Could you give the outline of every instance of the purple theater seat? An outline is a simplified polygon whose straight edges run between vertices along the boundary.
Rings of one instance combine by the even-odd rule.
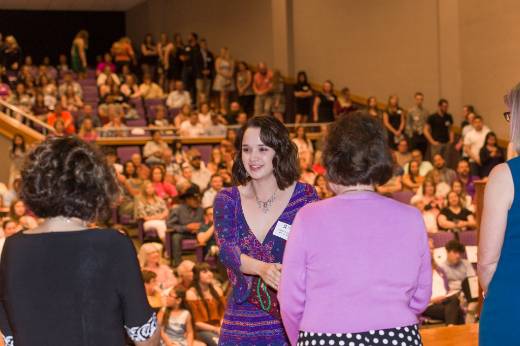
[[[121,163],[123,163],[131,159],[131,156],[136,153],[140,154],[141,150],[139,146],[123,146],[117,148],[117,155]]]
[[[127,126],[132,127],[146,127],[147,125],[147,123],[145,119],[139,118],[141,119],[136,119],[126,120],[125,122]]]
[[[434,245],[435,248],[444,247],[447,242],[454,239],[454,234],[450,232],[440,231],[440,232],[432,234],[431,237],[433,241]]]
[[[202,160],[206,163],[210,161],[211,155],[211,154],[213,147],[212,145],[202,144],[204,145],[192,145],[190,148],[198,149],[201,154]]]
[[[462,231],[458,233],[458,235],[460,243],[466,246],[476,246],[478,245],[477,238],[477,231],[475,230],[469,230],[467,231]]]
[[[391,197],[396,200],[402,203],[406,204],[410,204],[411,199],[414,195],[414,193],[410,191],[406,190],[402,191],[401,191],[393,193]]]

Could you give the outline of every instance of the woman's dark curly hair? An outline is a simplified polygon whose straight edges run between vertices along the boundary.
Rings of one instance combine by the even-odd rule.
[[[331,183],[347,186],[361,184],[375,184],[380,185],[385,183],[393,176],[393,161],[387,143],[385,131],[381,123],[364,112],[359,111],[340,118],[330,125],[328,136],[325,141],[325,148],[323,154],[323,161],[327,171],[327,177]]]
[[[95,148],[89,144],[75,137],[55,137],[48,139],[35,148],[27,157],[22,173],[22,185],[20,195],[26,206],[39,217],[43,218],[60,216],[67,217],[76,217],[83,220],[92,221],[109,213],[119,193],[119,187],[112,168],[108,166],[102,154]]]
[[[248,176],[242,160],[242,143],[245,132],[249,128],[260,128],[260,138],[263,143],[275,151],[275,155],[273,159],[274,175],[276,179],[278,187],[282,190],[290,186],[299,179],[300,173],[297,157],[298,153],[296,146],[291,140],[287,128],[277,118],[270,116],[255,116],[249,120],[240,130],[235,141],[236,153],[234,163],[232,169],[234,184],[245,185],[250,179]]]

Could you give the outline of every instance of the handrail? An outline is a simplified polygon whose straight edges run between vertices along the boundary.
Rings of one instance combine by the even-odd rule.
[[[18,107],[11,104],[1,99],[0,100],[0,105],[1,105],[9,109],[17,114],[19,114],[25,118],[29,119],[31,121],[41,127],[52,133],[56,133],[56,130],[52,127],[47,124],[48,123],[43,122],[35,116],[28,113]]]

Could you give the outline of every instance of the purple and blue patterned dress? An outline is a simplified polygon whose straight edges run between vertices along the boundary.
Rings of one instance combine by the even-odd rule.
[[[223,346],[232,345],[289,345],[282,321],[252,304],[247,300],[252,290],[251,285],[253,276],[243,274],[240,270],[240,255],[244,254],[261,261],[272,263],[282,263],[286,240],[273,234],[276,225],[278,221],[291,225],[298,210],[306,204],[316,201],[318,197],[313,187],[307,184],[297,183],[290,201],[281,215],[271,227],[262,243],[257,239],[248,226],[241,206],[239,190],[235,187],[223,190],[217,195],[214,206],[214,216],[217,241],[220,248],[220,259],[227,268],[229,278],[233,288],[233,293],[229,299],[220,335],[219,344]]]

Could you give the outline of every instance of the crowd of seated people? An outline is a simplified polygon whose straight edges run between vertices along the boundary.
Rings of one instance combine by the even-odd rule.
[[[94,143],[100,137],[126,137],[132,133],[132,121],[142,116],[142,105],[147,116],[145,123],[150,139],[139,152],[122,162],[113,148],[104,148],[107,161],[113,168],[123,191],[116,211],[120,220],[126,217],[130,225],[142,224],[146,242],[140,247],[139,258],[150,304],[158,310],[165,344],[188,343],[196,339],[202,344],[216,344],[224,306],[225,276],[220,284],[212,275],[213,266],[199,265],[183,258],[182,240],[194,240],[203,250],[203,259],[208,260],[218,254],[212,221],[213,202],[217,193],[224,187],[231,186],[236,130],[228,125],[242,125],[254,114],[268,114],[285,119],[278,72],[260,62],[254,72],[245,62],[234,60],[227,48],[216,57],[208,49],[207,42],[190,33],[186,46],[178,34],[172,41],[164,33],[157,44],[149,34],[137,50],[128,38],[119,39],[98,63],[93,84],[97,98],[92,104],[84,96],[88,74],[69,67],[67,56],[60,55],[59,64],[53,68],[48,60],[36,68],[30,58],[16,52],[11,39],[0,42],[0,66],[0,97],[54,127],[57,135],[75,135]],[[424,94],[416,93],[414,104],[407,110],[401,107],[397,95],[389,96],[387,108],[382,111],[375,97],[368,97],[366,106],[354,103],[347,87],[337,95],[332,81],[325,81],[321,90],[314,90],[302,70],[294,87],[295,121],[300,125],[291,130],[300,161],[301,180],[313,185],[321,199],[333,197],[321,159],[326,125],[320,126],[321,136],[313,141],[308,136],[306,122],[327,122],[361,109],[381,121],[387,132],[396,167],[392,180],[376,188],[380,193],[413,205],[421,211],[429,234],[476,229],[474,181],[487,177],[492,168],[506,159],[505,151],[498,146],[497,137],[469,104],[463,108],[464,121],[459,135],[455,134],[447,100],[440,99],[435,113],[424,108]],[[424,316],[449,324],[461,324],[474,310],[460,295],[460,281],[474,274],[466,260],[461,259],[464,249],[459,243],[446,244],[447,262],[433,265],[434,289],[431,303]],[[3,237],[0,237],[0,249],[5,238],[21,230],[35,227],[39,222],[17,197],[22,160],[29,148],[23,136],[14,137],[9,153],[12,162],[9,181],[0,187]],[[173,134],[189,137],[210,136],[224,138],[213,146],[208,161],[196,147],[189,149],[180,141],[168,142],[164,137]],[[83,35],[73,42],[81,49],[81,40],[89,39]],[[171,248],[170,259],[164,259],[166,246]]]

